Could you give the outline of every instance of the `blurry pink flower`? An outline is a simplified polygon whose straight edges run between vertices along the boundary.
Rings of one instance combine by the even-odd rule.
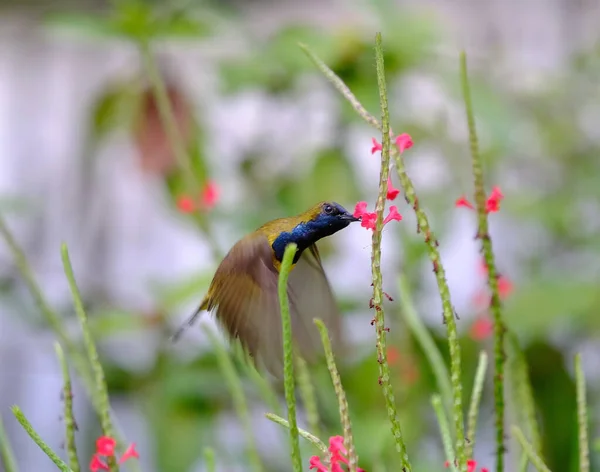
[[[464,196],[462,196],[456,200],[455,205],[457,208],[460,207],[465,207],[470,209],[474,209],[473,205],[467,200],[466,196],[462,195]]]
[[[219,188],[215,182],[211,180],[208,180],[202,192],[201,199],[201,207],[205,210],[209,210],[213,208],[216,204],[218,200],[219,196]]]
[[[374,138],[372,138],[372,142],[373,146],[372,145],[371,153],[373,154],[378,151],[382,151],[382,145]]]
[[[500,202],[505,197],[498,186],[494,186],[487,199],[486,204],[486,213],[492,213],[500,211]],[[466,196],[463,195],[455,201],[455,207],[465,207],[470,209],[474,209],[472,203],[467,200]]]
[[[96,453],[100,455],[108,456],[112,456],[114,453],[116,444],[116,440],[110,437],[106,436],[100,436],[96,441]]]
[[[139,458],[139,454],[135,449],[136,444],[132,442],[123,454],[119,460],[119,464],[124,462],[130,458]]]
[[[101,470],[109,470],[109,468],[107,464],[101,460],[97,453],[92,456],[92,458],[89,467],[90,471],[93,472],[97,472]]]
[[[329,469],[323,464],[318,456],[312,456],[310,459],[310,469],[316,469],[317,472],[343,472],[344,470],[342,464],[348,465],[348,460],[345,456],[347,455],[347,451],[343,444],[343,436],[331,436],[329,442],[329,454],[330,467]],[[365,472],[362,468],[357,468],[357,472]]]
[[[361,226],[367,229],[375,230],[376,225],[376,216],[377,216],[375,212],[366,212],[367,203],[361,201],[356,204],[355,209],[353,216],[361,219]],[[402,217],[398,211],[396,206],[390,206],[388,217],[387,215],[382,224],[385,225],[392,220],[401,221]]]
[[[413,146],[413,142],[411,137],[408,133],[403,133],[396,137],[395,141],[400,153],[402,153],[407,149],[411,148]]]
[[[477,318],[472,325],[470,329],[470,336],[473,340],[477,341],[481,341],[487,339],[492,335],[493,331],[493,323],[489,316],[485,315]]]
[[[192,198],[186,195],[181,195],[183,196],[178,197],[176,204],[179,211],[183,213],[190,213],[194,212],[196,208],[194,202]]]
[[[388,177],[387,188],[387,194],[386,196],[388,200],[392,201],[397,197],[400,192],[400,190],[394,187],[392,183],[391,177]]]
[[[390,206],[388,216],[384,219],[383,224],[384,225],[393,220],[400,221],[402,220],[402,216],[398,211],[396,206]]]

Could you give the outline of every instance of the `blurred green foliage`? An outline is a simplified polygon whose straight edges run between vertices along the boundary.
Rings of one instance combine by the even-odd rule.
[[[583,340],[598,339],[600,298],[597,264],[600,249],[597,218],[600,195],[599,141],[589,130],[593,125],[583,112],[593,106],[598,114],[600,98],[595,89],[600,68],[597,50],[578,52],[561,76],[550,79],[542,91],[522,91],[495,80],[486,72],[495,59],[491,57],[478,61],[473,79],[473,102],[483,141],[488,185],[508,186],[502,214],[516,225],[541,228],[546,239],[543,244],[525,240],[529,253],[518,261],[518,280],[504,307],[507,323],[525,344],[543,436],[545,460],[551,469],[566,472],[577,470],[575,389],[570,370],[572,350]],[[179,360],[165,340],[149,370],[142,373],[105,363],[110,392],[133,398],[149,423],[154,446],[152,454],[160,471],[187,471],[200,459],[205,445],[216,449],[217,468],[238,458],[227,444],[216,444],[214,430],[220,413],[232,410],[232,403],[213,353],[204,353],[189,361]],[[268,38],[258,39],[240,26],[238,33],[244,35],[248,49],[219,63],[221,92],[231,95],[255,87],[275,96],[292,94],[300,78],[318,73],[296,46],[301,41],[313,49],[345,82],[372,113],[378,109],[371,29],[362,24],[326,29],[292,21]],[[298,212],[318,200],[334,196],[338,201],[351,202],[366,198],[358,189],[356,171],[341,144],[358,119],[346,103],[329,147],[319,150],[308,172],[266,177],[260,172],[260,154],[249,152],[240,163],[240,170],[252,195],[240,224],[240,236],[268,219]],[[244,20],[234,11],[203,3],[181,7],[126,0],[105,16],[64,14],[49,18],[49,26],[103,40],[154,41],[159,39],[199,41],[217,36],[219,21],[241,26]],[[371,9],[386,40],[386,70],[391,85],[414,71],[440,77],[451,100],[459,97],[455,58],[441,60],[433,51],[443,41],[434,18],[405,10],[390,2],[373,2]],[[427,457],[427,440],[433,437],[440,444],[429,401],[436,384],[424,355],[404,328],[396,304],[389,306],[394,325],[389,339],[403,361],[394,366],[397,402],[408,443],[417,470],[442,470],[442,454],[436,462]],[[399,459],[393,451],[377,375],[373,343],[358,347],[354,359],[339,366],[348,397],[361,466],[367,470],[393,470]],[[470,192],[466,141],[458,146],[444,124],[445,116],[441,110],[433,130],[403,114],[392,123],[392,128],[410,131],[418,144],[423,141],[441,151],[454,172],[449,182],[434,189],[418,190],[442,242],[453,224],[451,201],[465,191]],[[139,80],[108,87],[90,112],[89,131],[92,146],[98,145],[115,130],[133,130],[143,89]],[[130,313],[105,301],[92,300],[91,326],[97,338],[155,328],[144,314]],[[167,335],[166,319],[183,303],[200,299],[212,274],[203,272],[196,279],[178,282],[172,287],[152,287],[161,294],[155,322]],[[322,366],[313,372],[324,430],[328,435],[339,434],[336,400],[326,371]],[[417,294],[425,287],[418,269],[424,257],[424,246],[408,226],[400,229],[404,273],[412,275],[411,286]],[[194,123],[194,138],[189,150],[201,179],[208,177],[214,157],[205,152],[202,125]],[[490,346],[470,339],[466,330],[462,340],[465,391],[472,385],[479,350]],[[243,363],[237,362],[249,401],[260,410],[268,411]],[[179,169],[165,177],[165,189],[174,199],[185,189]],[[362,309],[367,323],[366,300],[352,299],[339,301],[346,308]],[[286,457],[285,449],[262,457],[270,470],[277,470],[277,456]],[[484,389],[482,421],[491,410],[491,388]],[[490,452],[476,452],[482,465],[494,461]],[[439,348],[446,356],[446,340],[433,331]],[[598,407],[597,395],[589,395],[592,410]],[[11,200],[1,198],[0,209],[13,205]],[[215,218],[228,217],[224,210],[217,210]],[[336,249],[327,242],[324,256]],[[590,267],[583,272],[580,261],[589,261]],[[589,388],[596,393],[599,385],[589,381]],[[392,113],[402,107],[402,103],[392,103]],[[600,465],[592,452],[593,468]],[[408,368],[417,373],[415,378],[407,374]],[[365,159],[370,144],[365,142]]]

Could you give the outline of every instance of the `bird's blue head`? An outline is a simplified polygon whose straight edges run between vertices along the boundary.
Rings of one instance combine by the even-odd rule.
[[[283,231],[273,244],[275,255],[278,260],[282,259],[285,248],[291,241],[298,245],[298,250],[295,261],[299,258],[303,250],[325,237],[329,236],[346,227],[353,222],[360,221],[339,204],[335,202],[321,202],[306,212],[296,217],[298,223],[289,231]]]

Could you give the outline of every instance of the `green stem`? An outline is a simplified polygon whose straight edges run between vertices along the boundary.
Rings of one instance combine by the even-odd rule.
[[[76,423],[74,419],[73,410],[73,396],[71,382],[68,365],[60,343],[56,342],[54,346],[57,357],[61,366],[63,378],[63,383],[64,418],[66,431],[66,447],[69,458],[69,465],[73,472],[78,472],[80,471],[75,438]]]
[[[452,438],[449,424],[448,423],[444,409],[440,395],[436,394],[431,396],[431,402],[437,417],[446,458],[453,472],[457,470],[455,463],[455,456],[452,443]]]
[[[442,399],[444,405],[451,414],[452,396],[452,388],[447,367],[441,353],[429,331],[418,314],[411,296],[408,281],[404,274],[400,274],[398,280],[400,297],[401,311],[408,326],[417,341],[420,345],[432,368]]]
[[[378,197],[376,205],[376,226],[372,236],[372,268],[373,290],[373,304],[376,311],[375,318],[377,345],[377,349],[380,377],[379,381],[382,387],[392,432],[395,440],[397,450],[401,456],[402,466],[409,472],[411,467],[397,414],[394,395],[390,377],[390,371],[387,356],[385,319],[382,301],[383,297],[383,286],[381,270],[381,246],[383,223],[383,215],[385,206],[390,160],[390,140],[389,117],[382,42],[381,34],[377,32],[375,49],[376,57],[376,65],[382,117],[382,142],[381,165]]]
[[[278,283],[278,291],[282,323],[284,359],[284,382],[285,396],[288,412],[288,416],[293,468],[294,472],[302,472],[302,467],[299,442],[299,434],[296,416],[296,405],[293,358],[293,346],[291,324],[291,319],[287,289],[287,284],[289,275],[297,248],[296,243],[292,243],[286,246],[281,266]]]
[[[579,451],[579,472],[589,472],[590,468],[589,455],[588,424],[588,418],[586,398],[586,384],[582,364],[581,354],[579,352],[575,357],[575,370],[577,397],[577,411],[579,434],[578,433]]]
[[[115,431],[111,420],[109,396],[104,373],[94,341],[88,324],[87,317],[73,271],[67,247],[64,243],[61,246],[61,253],[64,270],[67,278],[72,295],[75,311],[79,320],[83,334],[84,344],[87,352],[88,360],[92,368],[95,380],[95,389],[97,393],[100,410],[99,415],[101,425],[104,435],[115,439]],[[109,458],[109,466],[111,471],[117,471],[117,466],[113,458]]]
[[[3,465],[5,472],[18,472],[17,466],[13,451],[6,431],[1,416],[0,419],[0,456],[2,460],[1,463]]]
[[[495,366],[494,379],[494,395],[496,419],[495,423],[496,435],[496,453],[497,459],[496,468],[497,472],[502,472],[504,468],[504,418],[505,412],[504,389],[504,368],[505,360],[504,343],[505,329],[502,317],[498,283],[498,273],[495,265],[492,241],[489,232],[486,205],[486,196],[484,184],[482,159],[479,152],[473,108],[471,98],[467,68],[466,55],[463,50],[460,57],[461,80],[469,132],[475,193],[475,199],[477,211],[478,227],[477,238],[482,240],[482,248],[486,265],[488,270],[488,282],[491,292],[491,300],[490,309],[494,322],[494,362]]]
[[[468,442],[466,448],[466,456],[472,458],[475,443],[477,420],[479,409],[488,362],[488,357],[485,351],[481,351],[479,357],[478,365],[476,371],[473,389],[468,414],[468,423],[467,434]]]
[[[299,435],[308,441],[321,451],[324,454],[328,454],[328,449],[325,443],[316,436],[307,431],[299,428]],[[270,420],[289,429],[290,427],[288,421],[281,417],[272,413],[266,413],[266,417]]]
[[[317,401],[313,384],[311,380],[310,373],[306,362],[301,356],[296,356],[296,366],[298,370],[297,381],[301,398],[306,411],[307,422],[310,430],[314,432],[315,435],[320,436],[320,421]]]
[[[513,426],[512,429],[513,434],[521,445],[524,451],[527,455],[530,461],[539,472],[551,472],[549,468],[545,464],[541,458],[536,454],[532,446],[526,439],[523,433],[517,426]]]
[[[532,446],[537,455],[542,456],[542,443],[540,429],[536,417],[535,402],[532,389],[528,367],[525,356],[518,343],[517,337],[514,332],[508,331],[508,338],[511,349],[510,364],[511,382],[518,421],[526,426],[525,432],[531,439]]]
[[[446,278],[445,273],[438,248],[439,244],[429,224],[428,217],[421,207],[412,181],[407,173],[402,156],[398,149],[394,147],[391,151],[392,156],[395,160],[396,170],[407,201],[414,210],[417,220],[417,230],[423,236],[434,271],[443,307],[443,320],[446,325],[451,364],[450,369],[450,375],[453,392],[453,416],[456,440],[456,452],[461,472],[466,472],[466,462],[464,434],[464,416],[462,408],[461,356],[454,311]],[[381,131],[383,130],[382,125],[376,118],[369,114],[343,82],[313,53],[308,50],[306,46],[300,45],[309,57],[353,107],[365,121]]]
[[[207,472],[215,472],[216,468],[215,453],[213,449],[207,446],[204,450],[204,458],[206,466]]]
[[[327,329],[323,321],[319,319],[314,320],[320,332],[322,342],[325,352],[327,364],[338,401],[341,424],[343,429],[344,445],[347,451],[349,471],[356,472],[358,465],[358,459],[353,440],[351,422],[349,412],[349,407],[338,370],[337,369]]]
[[[12,411],[17,420],[23,427],[27,433],[33,440],[52,461],[62,472],[71,472],[71,470],[68,466],[44,441],[34,429],[18,406],[13,406]]]
[[[252,469],[257,472],[263,471],[264,467],[261,460],[255,443],[253,429],[243,388],[242,383],[237,373],[234,365],[226,349],[218,339],[213,331],[206,324],[203,327],[211,342],[216,351],[217,359],[233,400],[235,410],[243,426],[246,437],[248,454]]]

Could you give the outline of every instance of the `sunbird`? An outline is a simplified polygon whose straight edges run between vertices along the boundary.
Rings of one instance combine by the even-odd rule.
[[[333,294],[322,265],[316,242],[345,228],[351,223],[360,220],[336,202],[320,202],[307,211],[296,216],[276,219],[263,225],[237,242],[224,258],[217,269],[207,292],[199,307],[186,324],[190,326],[202,311],[213,312],[231,340],[238,339],[255,364],[259,361],[276,377],[281,377],[283,366],[282,326],[278,293],[278,279],[284,252],[288,244],[295,243],[297,247],[288,281],[288,294],[294,344],[303,358],[309,359],[322,350],[319,332],[313,322],[313,318],[321,318],[327,327],[335,347],[340,339],[340,316]],[[186,325],[173,336],[177,339]]]

